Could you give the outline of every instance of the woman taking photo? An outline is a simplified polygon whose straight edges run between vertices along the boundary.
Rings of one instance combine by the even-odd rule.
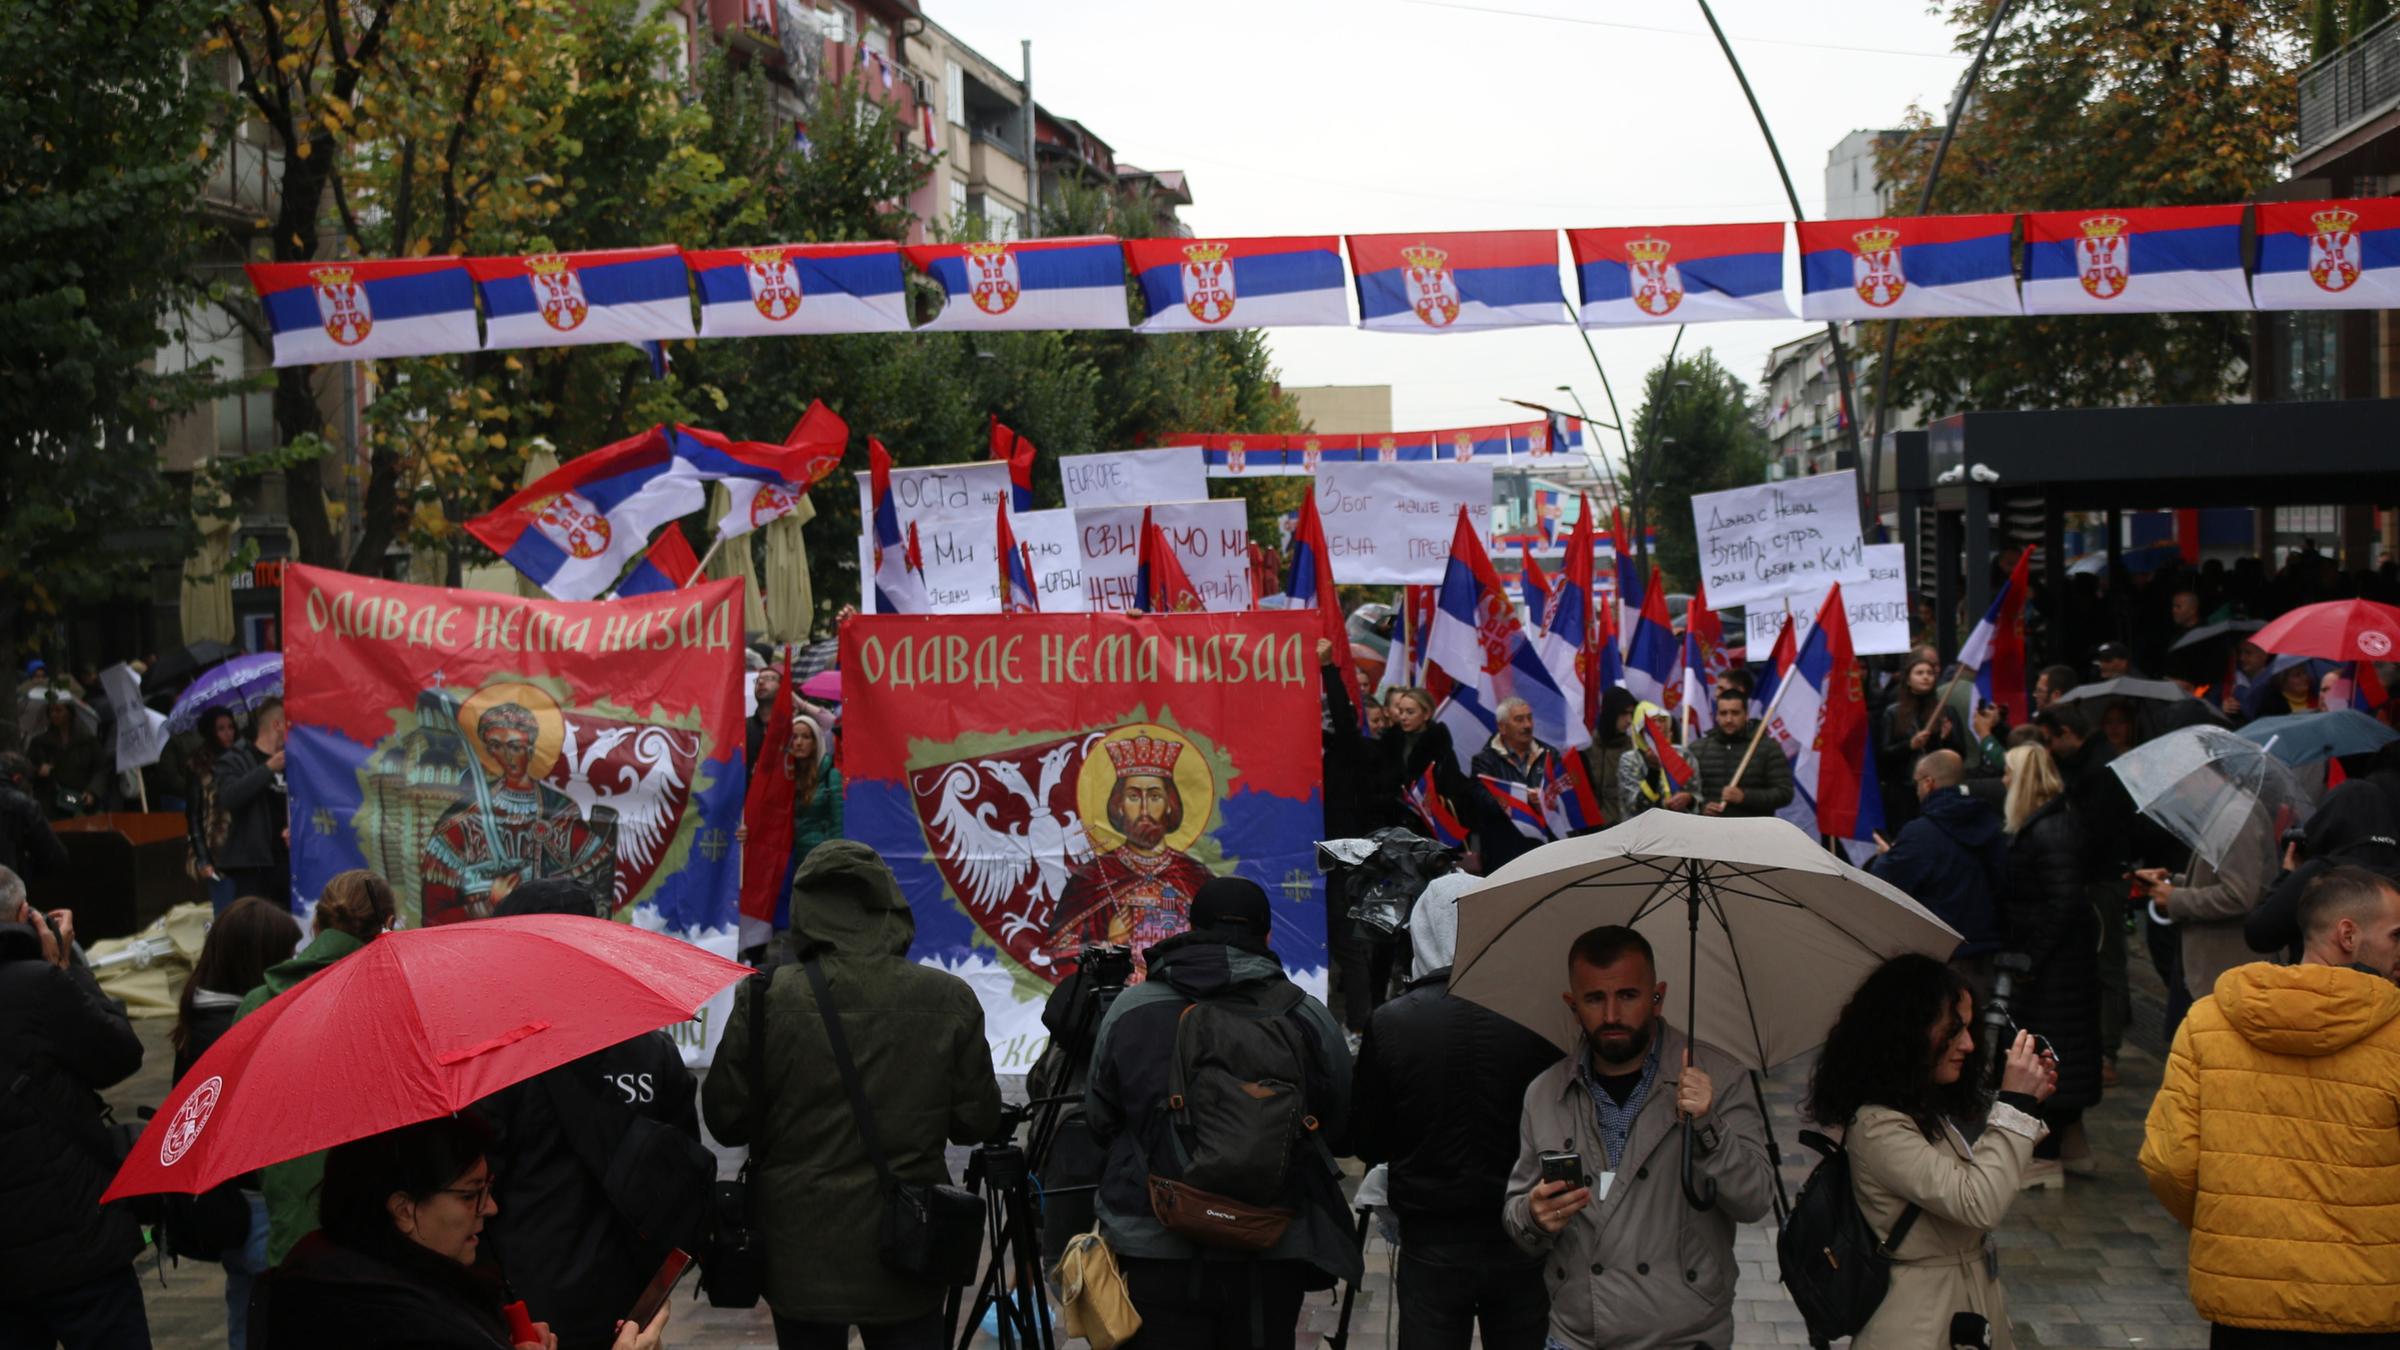
[[[302,1240],[262,1282],[259,1307],[264,1350],[311,1350],[332,1346],[419,1350],[556,1350],[556,1338],[537,1320],[531,1340],[512,1336],[499,1276],[493,1265],[476,1266],[484,1223],[499,1209],[492,1197],[491,1132],[471,1116],[443,1116],[339,1145],[327,1154],[320,1197],[321,1228]],[[619,1323],[614,1350],[658,1350],[670,1307],[664,1304],[646,1328]]]
[[[2012,1001],[2017,1024],[2050,1042],[2060,1065],[2058,1085],[2039,1113],[2053,1133],[2039,1145],[2021,1183],[2027,1187],[2058,1184],[2063,1170],[2090,1172],[2095,1166],[2080,1117],[2101,1099],[2097,916],[2081,877],[2087,836],[2080,818],[2069,808],[2056,762],[2042,745],[2022,745],[2007,752],[2003,823],[2012,840],[2000,898],[2008,949],[2028,956],[2031,971]]]
[[[1939,959],[1910,953],[1887,961],[1860,984],[1829,1033],[1810,1083],[1807,1113],[1818,1125],[1843,1128],[1857,1203],[1869,1227],[1888,1241],[1909,1208],[1919,1211],[1896,1247],[1887,1294],[1852,1344],[1855,1350],[1917,1350],[1973,1343],[2014,1350],[2004,1298],[1988,1257],[1989,1239],[2017,1195],[2019,1178],[2045,1128],[2032,1113],[2055,1086],[2055,1067],[2021,1031],[2007,1050],[1997,1102],[1987,1104],[1981,1092],[1983,1058],[1975,1039],[1977,1009],[1966,981]],[[1982,1126],[1970,1146],[1960,1126]]]

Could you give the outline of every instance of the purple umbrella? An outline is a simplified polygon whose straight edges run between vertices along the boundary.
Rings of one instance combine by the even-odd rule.
[[[842,685],[840,672],[836,670],[827,670],[811,676],[799,685],[799,692],[802,696],[821,702],[839,703],[842,699]]]
[[[202,712],[218,707],[236,708],[246,712],[269,698],[280,696],[283,685],[283,655],[272,652],[240,656],[201,674],[175,701],[165,727],[171,735],[194,729]]]

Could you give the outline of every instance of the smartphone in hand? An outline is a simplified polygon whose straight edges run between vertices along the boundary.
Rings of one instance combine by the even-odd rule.
[[[694,1259],[690,1254],[680,1249],[671,1249],[658,1271],[626,1317],[634,1327],[646,1327],[656,1315]]]

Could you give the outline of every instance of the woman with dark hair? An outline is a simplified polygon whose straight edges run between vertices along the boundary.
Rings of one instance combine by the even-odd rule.
[[[1933,750],[1949,749],[1966,755],[1968,748],[1955,718],[1942,705],[1938,661],[1927,648],[1912,655],[1890,690],[1878,744],[1878,772],[1885,805],[1885,837],[1896,838],[1898,829],[1919,813],[1914,785],[1916,760]]]
[[[382,1350],[505,1350],[518,1345],[554,1350],[557,1341],[544,1323],[534,1323],[534,1338],[515,1338],[503,1309],[506,1299],[495,1267],[476,1265],[484,1222],[495,1214],[490,1131],[472,1116],[443,1116],[338,1145],[326,1156],[320,1202],[321,1222],[260,1285],[258,1308],[265,1350],[311,1350],[334,1345]],[[647,1327],[618,1324],[616,1350],[658,1350],[669,1309],[665,1304]]]
[[[222,874],[213,863],[215,852],[224,842],[228,816],[218,801],[214,769],[219,758],[231,749],[239,737],[238,723],[231,709],[213,707],[202,714],[198,725],[199,743],[186,764],[191,788],[185,807],[192,873],[208,888],[213,909],[220,918],[238,897],[232,879]]]
[[[1620,790],[1620,764],[1628,753],[1638,755],[1634,740],[1634,715],[1638,701],[1632,692],[1617,684],[1604,690],[1593,729],[1594,740],[1584,751],[1589,779],[1602,796],[1606,820],[1611,824],[1621,823],[1632,814]]]
[[[1811,1079],[1806,1114],[1820,1125],[1843,1128],[1856,1200],[1870,1228],[1889,1242],[1908,1211],[1918,1211],[1896,1244],[1888,1293],[1852,1344],[1855,1350],[1911,1350],[1973,1342],[1961,1332],[1980,1332],[1996,1350],[2014,1350],[2009,1318],[1989,1254],[1990,1237],[2017,1195],[2019,1178],[2046,1129],[2032,1113],[2056,1086],[2056,1064],[2020,1031],[2006,1052],[1998,1101],[1987,1103],[1981,1092],[1983,1054],[1977,1043],[1975,997],[1963,978],[1939,959],[1910,953],[1887,961],[1860,984],[1830,1031]],[[1981,1127],[1970,1146],[1961,1126]]]
[[[266,970],[291,958],[299,943],[298,922],[282,908],[257,897],[243,897],[221,912],[212,924],[180,999],[177,1022],[168,1035],[174,1052],[173,1079],[180,1081],[202,1054],[231,1027],[244,996],[263,981]],[[210,1214],[228,1219],[221,1237],[232,1237],[231,1214],[247,1213],[246,1237],[218,1254],[226,1273],[227,1332],[230,1350],[245,1350],[249,1302],[255,1278],[267,1268],[268,1217],[259,1179],[253,1174],[226,1183],[227,1190],[203,1196],[194,1209],[211,1204]]]

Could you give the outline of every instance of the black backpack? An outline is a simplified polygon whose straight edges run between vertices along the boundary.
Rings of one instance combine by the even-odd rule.
[[[1149,1187],[1154,1214],[1166,1228],[1202,1245],[1259,1252],[1274,1246],[1296,1215],[1293,1155],[1313,1143],[1322,1152],[1317,1120],[1308,1106],[1309,1031],[1290,1015],[1306,996],[1288,981],[1255,999],[1236,994],[1198,1000],[1181,1010],[1169,1066],[1166,1136],[1171,1159],[1153,1159]]]
[[[1800,1188],[1776,1242],[1781,1279],[1804,1317],[1812,1345],[1822,1347],[1839,1338],[1854,1335],[1870,1320],[1886,1295],[1893,1256],[1922,1212],[1914,1203],[1903,1211],[1888,1240],[1877,1238],[1857,1203],[1847,1149],[1817,1131],[1802,1130],[1798,1139],[1824,1156]]]

